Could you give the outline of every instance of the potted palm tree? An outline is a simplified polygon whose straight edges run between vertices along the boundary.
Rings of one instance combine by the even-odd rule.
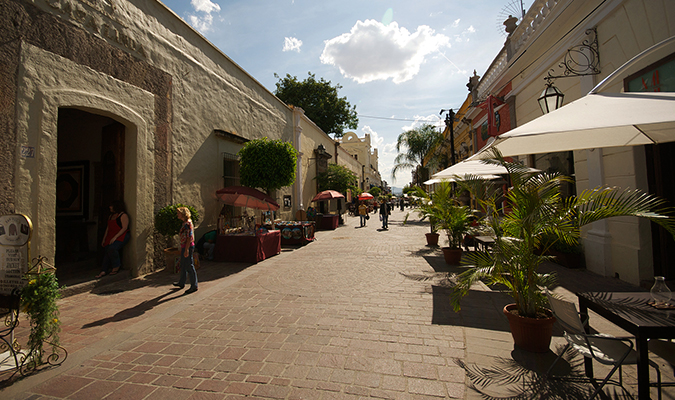
[[[486,180],[468,176],[461,184],[476,197],[488,215],[485,220],[496,239],[492,251],[471,253],[463,259],[468,268],[457,276],[457,283],[451,295],[451,301],[456,312],[460,310],[460,301],[469,291],[471,285],[479,280],[485,280],[489,284],[500,284],[504,286],[515,302],[506,306],[504,312],[510,322],[515,344],[523,349],[538,352],[548,351],[554,321],[549,310],[545,294],[546,289],[555,283],[555,275],[539,273],[539,266],[551,257],[546,250],[557,241],[571,245],[578,244],[581,226],[610,217],[623,216],[646,217],[662,226],[675,236],[675,220],[663,200],[636,190],[622,190],[615,188],[597,188],[566,199],[561,196],[561,182],[571,182],[570,178],[554,173],[531,174],[521,165],[506,161],[497,150],[492,150],[491,159],[484,162],[506,167],[512,185],[506,194]],[[518,322],[533,323],[546,321],[543,332],[534,336],[520,337],[521,332],[532,334],[534,326],[519,327]],[[505,200],[510,211],[500,216],[499,199]]]
[[[461,247],[464,237],[469,231],[474,220],[474,216],[470,208],[465,206],[460,205],[456,198],[452,184],[448,182],[441,182],[433,193],[428,194],[418,187],[417,194],[424,200],[418,211],[422,219],[429,218],[432,227],[432,231],[440,229],[446,233],[448,240],[448,247],[443,247],[442,249],[446,263],[456,265],[460,262],[462,255],[462,249]]]

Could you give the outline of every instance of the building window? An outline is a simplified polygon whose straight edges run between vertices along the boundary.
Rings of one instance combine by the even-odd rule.
[[[238,156],[233,154],[227,153],[223,153],[223,183],[224,187],[231,186],[239,186],[240,179],[239,176],[239,160]]]

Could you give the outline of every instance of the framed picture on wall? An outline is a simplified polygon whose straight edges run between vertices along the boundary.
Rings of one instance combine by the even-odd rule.
[[[56,186],[56,215],[79,218],[86,218],[88,214],[89,174],[89,161],[75,161],[71,162],[64,162],[58,163]]]

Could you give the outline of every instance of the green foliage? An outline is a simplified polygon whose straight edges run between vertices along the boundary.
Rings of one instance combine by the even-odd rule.
[[[43,344],[46,341],[54,346],[59,345],[59,335],[60,329],[59,311],[56,301],[60,296],[58,283],[55,274],[48,272],[41,273],[30,273],[26,275],[28,284],[22,288],[21,295],[21,302],[23,311],[28,314],[30,320],[31,328],[27,347],[31,350],[34,361],[37,365],[42,364]]]
[[[297,152],[291,143],[266,138],[262,138],[247,142],[238,153],[240,157],[240,176],[242,185],[254,188],[263,188],[268,194],[272,191],[283,187],[292,185],[295,181],[296,176],[295,173],[297,158]]]
[[[343,136],[345,129],[356,129],[358,125],[358,119],[355,105],[351,106],[345,97],[338,97],[338,90],[343,87],[338,84],[333,87],[330,81],[326,81],[322,78],[317,81],[314,74],[310,73],[304,81],[299,81],[297,77],[288,74],[282,79],[275,73],[275,77],[280,80],[276,83],[275,95],[287,104],[293,105],[303,109],[307,117],[326,133],[331,134],[338,138]]]
[[[155,228],[157,232],[169,238],[178,234],[183,224],[183,223],[177,216],[177,209],[180,207],[187,207],[191,214],[191,219],[195,225],[199,219],[199,214],[195,208],[191,206],[179,203],[178,204],[166,206],[159,210],[155,217]]]
[[[396,147],[398,154],[394,161],[395,164],[392,170],[392,177],[395,177],[397,172],[403,169],[423,169],[424,158],[441,143],[443,139],[442,133],[434,126],[430,124],[426,124],[422,126],[402,133],[398,137]]]
[[[409,185],[405,185],[402,190],[402,193],[405,194],[414,194],[417,190],[417,188],[413,186],[412,187]]]
[[[439,229],[443,230],[447,235],[450,249],[460,249],[464,236],[470,231],[472,222],[475,218],[470,208],[465,206],[461,206],[456,198],[457,193],[453,190],[452,184],[448,182],[441,182],[433,193],[428,193],[418,187],[415,194],[419,197],[423,199],[418,209],[418,213],[422,219],[429,218],[431,226],[431,232],[434,233]]]
[[[358,176],[346,167],[336,164],[329,164],[326,171],[317,175],[315,179],[317,179],[319,186],[319,191],[328,190],[335,190],[343,194],[347,192],[347,189],[352,189],[353,195],[358,195],[360,192],[357,186]]]
[[[488,164],[501,165],[507,168],[512,186],[505,195],[496,184],[478,177],[470,177],[459,183],[474,195],[487,212],[488,227],[495,237],[495,244],[490,252],[476,252],[468,255],[463,259],[471,266],[461,274],[451,296],[451,300],[456,311],[460,309],[459,302],[469,291],[472,284],[479,280],[487,280],[488,284],[503,284],[514,299],[520,316],[533,317],[540,316],[547,305],[544,290],[555,283],[555,276],[537,272],[541,263],[552,257],[545,255],[550,246],[557,242],[575,246],[578,242],[581,226],[610,217],[623,216],[645,217],[664,227],[675,237],[675,222],[671,208],[667,208],[663,200],[636,190],[621,190],[617,188],[599,188],[585,191],[575,197],[563,199],[561,193],[561,185],[572,180],[557,173],[530,174],[522,165],[505,161],[497,150],[493,150]],[[499,201],[504,195],[510,211],[503,215],[499,215]]]
[[[378,187],[372,187],[367,191],[375,197],[379,197],[379,196],[382,191],[382,189]]]

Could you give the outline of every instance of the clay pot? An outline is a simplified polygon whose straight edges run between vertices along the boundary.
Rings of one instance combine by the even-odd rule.
[[[436,246],[438,245],[439,235],[438,233],[426,233],[425,236],[426,234],[427,245],[430,246]]]
[[[509,304],[504,307],[503,311],[509,322],[515,345],[524,350],[537,353],[544,353],[549,351],[550,344],[552,336],[553,326],[556,320],[550,311],[546,309],[548,318],[529,318],[520,316],[511,312],[511,310],[516,310],[516,304]]]
[[[459,265],[460,263],[463,251],[461,248],[458,249],[454,249],[449,247],[447,247],[442,248],[442,249],[444,256],[445,261],[447,264],[454,265]]]

